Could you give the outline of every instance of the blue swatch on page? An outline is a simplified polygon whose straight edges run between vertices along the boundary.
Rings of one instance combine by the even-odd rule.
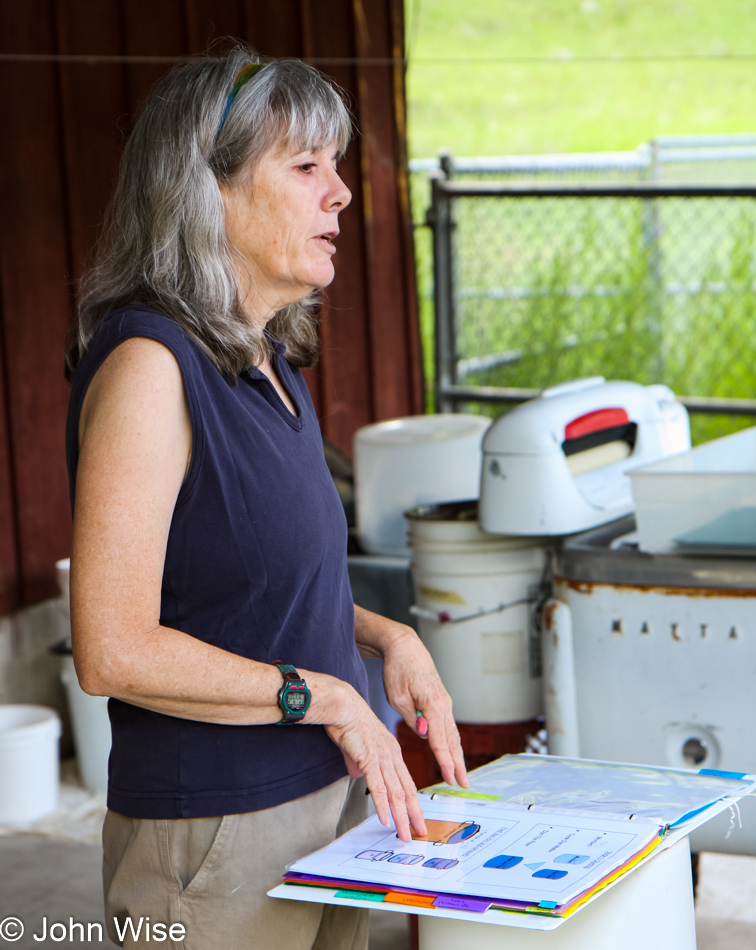
[[[568,872],[563,870],[551,869],[546,868],[535,872],[532,876],[535,878],[558,880],[566,876]]]
[[[589,859],[589,855],[582,855],[565,853],[565,854],[560,855],[554,859],[554,863],[578,865],[583,863]]]
[[[512,868],[516,866],[522,862],[523,858],[519,856],[505,855],[498,855],[488,860],[484,865],[485,868],[493,868],[502,870]]]

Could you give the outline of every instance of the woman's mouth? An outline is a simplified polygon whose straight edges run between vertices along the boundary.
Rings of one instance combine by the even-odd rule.
[[[330,253],[335,253],[336,249],[334,241],[337,236],[338,232],[328,232],[317,236],[316,239]]]

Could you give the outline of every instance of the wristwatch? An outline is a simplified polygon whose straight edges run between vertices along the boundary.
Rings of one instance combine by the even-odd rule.
[[[272,665],[276,666],[280,671],[284,679],[284,683],[277,695],[278,704],[282,712],[282,717],[277,724],[290,724],[299,722],[303,719],[311,701],[311,693],[306,684],[294,666],[277,661],[274,661]]]

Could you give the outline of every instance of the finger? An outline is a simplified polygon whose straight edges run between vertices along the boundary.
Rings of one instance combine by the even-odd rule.
[[[387,782],[389,802],[398,837],[405,843],[411,840],[410,820],[408,815],[407,808],[406,794],[398,777],[394,771],[391,781]]]
[[[419,706],[417,706],[411,695],[407,694],[401,701],[394,701],[393,708],[400,714],[407,725],[415,732],[417,731],[417,719]]]
[[[391,811],[386,787],[380,768],[374,767],[366,770],[365,774],[368,786],[376,813],[382,825],[389,826],[391,822]]]
[[[463,781],[467,783],[464,787],[468,787],[470,783],[467,779],[459,736],[455,725],[452,719],[451,729],[447,728],[445,723],[440,727],[436,724],[429,726],[428,740],[439,767],[444,781],[449,785],[456,785],[456,777],[461,777]]]
[[[396,771],[404,789],[405,807],[409,822],[416,835],[422,837],[427,836],[427,830],[415,783],[401,756],[401,750],[398,749],[399,757],[395,765]]]
[[[450,715],[447,727],[448,745],[454,768],[454,773],[459,785],[464,788],[469,788],[470,784],[464,760],[464,754],[458,729],[452,716]]]
[[[416,792],[408,796],[406,806],[408,817],[412,828],[417,836],[424,837],[427,835],[427,828],[420,803]]]

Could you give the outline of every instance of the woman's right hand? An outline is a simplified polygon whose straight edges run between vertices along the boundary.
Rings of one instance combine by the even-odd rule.
[[[410,824],[417,835],[424,836],[427,832],[415,785],[403,760],[399,743],[356,691],[347,683],[328,677],[330,682],[328,712],[319,714],[317,699],[307,714],[305,722],[314,722],[316,717],[322,720],[328,734],[342,752],[350,775],[356,778],[364,775],[379,819],[386,826],[393,817],[399,839],[406,842],[411,841]],[[319,691],[313,690],[313,699]]]

